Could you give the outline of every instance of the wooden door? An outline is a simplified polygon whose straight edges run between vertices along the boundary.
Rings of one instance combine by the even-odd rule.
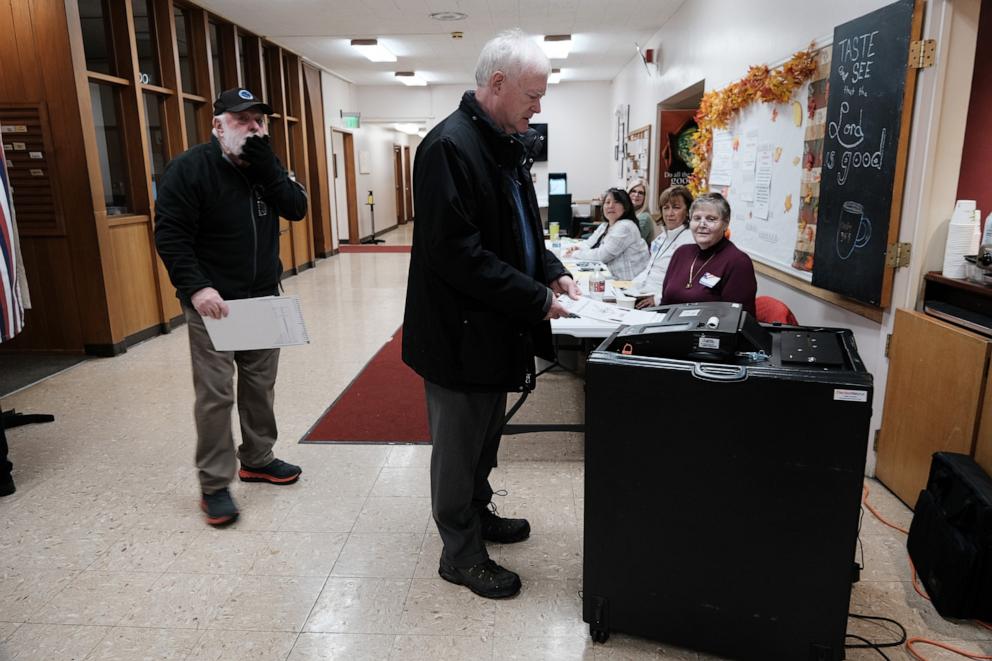
[[[327,257],[332,253],[333,240],[330,205],[330,197],[326,144],[323,126],[324,112],[320,71],[308,65],[304,65],[305,87],[305,110],[304,114],[307,140],[307,154],[309,166],[308,189],[310,197],[310,211],[313,227],[313,247],[317,257]]]
[[[404,174],[405,212],[405,221],[412,221],[414,217],[412,190],[411,167],[412,168],[410,146],[403,146],[404,158]]]
[[[974,459],[986,472],[992,475],[992,370],[988,370],[978,429],[974,449]]]
[[[358,217],[357,195],[356,190],[357,183],[355,169],[354,135],[348,133],[342,133],[344,152],[343,158],[344,162],[349,238],[349,244],[360,244],[361,240]]]
[[[913,507],[928,478],[932,454],[938,450],[972,455],[978,427],[980,408],[983,400],[990,347],[989,339],[918,312],[898,309],[888,354],[890,359],[876,467],[877,477],[905,503]]]
[[[404,189],[402,163],[402,154],[399,146],[394,146],[394,169],[395,199],[397,224],[402,224],[406,222],[406,217],[404,213]]]

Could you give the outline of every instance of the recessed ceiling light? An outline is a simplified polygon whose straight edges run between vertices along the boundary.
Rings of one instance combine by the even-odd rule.
[[[458,21],[463,20],[469,16],[465,13],[456,11],[437,11],[439,12],[434,12],[429,15],[433,20],[442,21]]]
[[[368,59],[373,62],[393,62],[397,61],[396,56],[389,51],[386,47],[378,43],[377,39],[352,39],[350,42],[351,46],[355,48]]]
[[[571,35],[546,35],[540,43],[546,54],[549,59],[564,59],[568,56],[571,45]]]
[[[408,86],[426,86],[428,81],[418,76],[414,71],[400,71],[395,72],[395,76],[399,81]]]
[[[548,78],[548,84],[558,84],[561,79],[561,69],[557,68],[552,68]]]
[[[413,123],[397,123],[393,125],[395,130],[411,135],[416,135],[425,128],[419,124]]]

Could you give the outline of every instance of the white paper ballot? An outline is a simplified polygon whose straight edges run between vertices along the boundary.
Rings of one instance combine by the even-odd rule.
[[[614,323],[618,325],[639,325],[661,321],[665,316],[654,312],[627,308],[622,308],[600,302],[584,297],[577,300],[573,300],[562,294],[558,299],[568,312],[583,318],[604,322]]]
[[[203,316],[206,328],[216,351],[234,351],[266,349],[305,344],[310,341],[306,330],[298,296],[273,296],[225,301],[231,309],[228,316],[218,320]]]

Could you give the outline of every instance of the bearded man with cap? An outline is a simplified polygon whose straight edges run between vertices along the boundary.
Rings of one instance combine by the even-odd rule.
[[[229,315],[227,300],[276,295],[283,269],[279,259],[279,217],[300,221],[307,214],[307,193],[275,156],[268,135],[266,119],[274,110],[247,89],[224,90],[214,103],[213,132],[209,142],[193,147],[173,160],[164,171],[156,200],[155,242],[184,310],[188,327],[195,396],[194,415],[197,434],[196,460],[202,496],[200,505],[209,525],[222,526],[234,522],[240,513],[228,490],[236,472],[242,481],[285,485],[297,482],[302,469],[274,457],[272,449],[278,435],[273,405],[279,350],[215,351],[202,318],[220,319]],[[235,402],[234,371],[238,373],[236,396],[242,441],[235,451],[231,414]]]

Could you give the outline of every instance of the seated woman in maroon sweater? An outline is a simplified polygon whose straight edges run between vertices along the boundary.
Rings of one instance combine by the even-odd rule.
[[[753,265],[750,258],[725,237],[731,214],[729,203],[718,192],[697,196],[690,209],[690,229],[696,244],[681,245],[673,255],[662,287],[662,304],[720,301],[740,303],[751,315],[755,315],[756,280]]]

